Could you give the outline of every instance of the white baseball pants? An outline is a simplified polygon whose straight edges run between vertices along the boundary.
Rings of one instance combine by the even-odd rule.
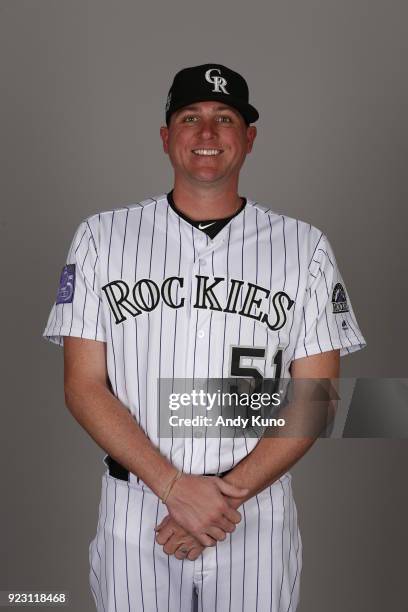
[[[161,546],[156,543],[154,527],[167,515],[167,508],[145,484],[120,480],[106,473],[102,478],[102,491],[97,532],[89,548],[91,588],[98,612],[191,612],[193,608],[193,593],[198,594],[198,612],[295,612],[298,603],[302,557],[302,545],[297,519],[297,512],[292,493],[291,476],[287,474],[239,508],[242,518],[235,531],[213,547],[206,548],[196,561],[180,560],[165,554]]]

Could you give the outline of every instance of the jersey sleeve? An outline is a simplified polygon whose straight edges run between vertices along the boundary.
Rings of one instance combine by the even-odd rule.
[[[91,223],[87,220],[81,223],[76,232],[69,249],[65,265],[62,269],[55,302],[51,309],[43,335],[49,341],[62,346],[64,336],[71,336],[102,341],[106,339],[104,322],[102,315],[102,306],[97,272],[98,268],[98,258],[95,227],[92,231]]]
[[[322,234],[319,239],[312,255],[309,267],[309,279],[301,314],[302,318],[300,329],[294,354],[294,359],[333,350],[340,349],[340,357],[366,347],[366,342],[358,325],[345,284],[340,274],[332,248],[326,236]]]

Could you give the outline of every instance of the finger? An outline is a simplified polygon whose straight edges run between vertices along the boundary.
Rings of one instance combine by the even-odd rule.
[[[195,535],[196,538],[203,547],[207,547],[216,545],[216,540],[215,540],[211,537],[205,533],[203,532],[204,533],[199,533]]]
[[[200,547],[193,547],[189,552],[187,555],[188,560],[193,561],[197,559],[201,554],[204,549],[201,545]]]
[[[188,550],[191,548],[192,542],[186,542],[184,538],[177,537],[173,535],[166,543],[163,549],[165,553],[170,555],[175,553],[178,548],[185,548]]]
[[[161,545],[163,545],[173,536],[174,532],[173,528],[169,527],[165,527],[159,531],[156,535],[156,542]]]
[[[157,542],[162,545],[173,535],[175,531],[173,527],[170,525],[168,525],[164,527],[159,531],[157,532],[155,537]]]
[[[213,545],[216,544],[216,541],[222,541],[226,539],[226,532],[221,529],[217,527],[213,526],[206,528],[206,534],[210,536],[215,541]]]
[[[236,524],[223,516],[218,520],[217,526],[225,532],[228,533],[232,533],[236,528]]]
[[[225,495],[231,497],[235,497],[239,498],[244,497],[250,492],[248,488],[239,487],[226,482],[222,478],[216,477],[214,479],[220,491]]]
[[[179,548],[175,551],[174,555],[177,559],[181,560],[187,557],[187,556],[189,552],[188,550],[183,550]]]
[[[241,520],[241,516],[240,512],[227,505],[225,509],[223,514],[226,519],[231,522],[235,524],[238,524]]]
[[[156,532],[162,529],[171,519],[170,515],[166,515],[162,521],[161,520],[160,524],[155,527],[155,530]]]

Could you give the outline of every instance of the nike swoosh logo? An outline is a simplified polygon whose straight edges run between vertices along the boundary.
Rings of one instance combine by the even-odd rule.
[[[204,225],[200,223],[199,222],[198,228],[201,229],[205,229],[215,224],[217,222],[211,222],[211,223]]]

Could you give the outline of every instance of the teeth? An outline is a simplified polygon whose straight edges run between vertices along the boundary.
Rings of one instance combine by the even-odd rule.
[[[197,149],[192,151],[197,155],[203,155],[212,156],[217,155],[221,153],[221,151],[216,149]]]

